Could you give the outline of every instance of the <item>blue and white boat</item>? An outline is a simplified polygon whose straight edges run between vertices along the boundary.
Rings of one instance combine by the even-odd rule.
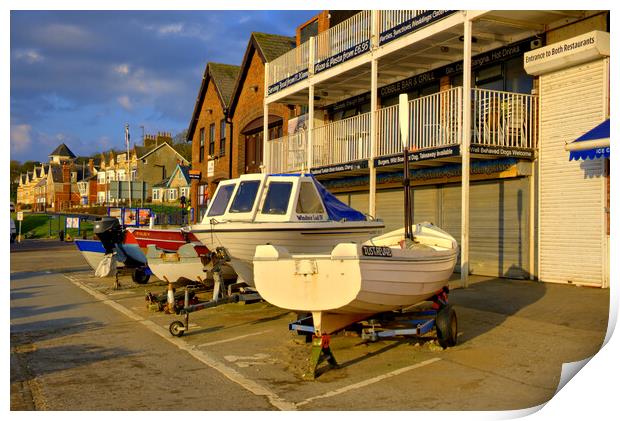
[[[191,232],[210,250],[215,250],[219,247],[225,248],[230,258],[230,264],[241,280],[254,287],[253,259],[257,245],[267,244],[286,247],[291,253],[325,253],[341,242],[361,243],[382,233],[384,228],[384,222],[369,217],[341,202],[321,185],[312,175],[297,174],[270,175],[266,174],[247,174],[235,179],[220,182],[210,205],[201,223],[191,226]]]

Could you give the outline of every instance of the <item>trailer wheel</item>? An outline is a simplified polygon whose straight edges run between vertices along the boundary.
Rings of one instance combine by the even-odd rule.
[[[456,345],[457,341],[457,331],[458,325],[455,311],[451,305],[448,305],[440,309],[436,317],[436,327],[437,337],[440,345],[445,349]]]
[[[135,269],[132,273],[132,281],[138,284],[146,284],[151,276],[145,273],[144,269]]]
[[[183,322],[177,320],[172,322],[169,326],[169,330],[172,335],[176,337],[180,337],[184,335],[185,329]]]

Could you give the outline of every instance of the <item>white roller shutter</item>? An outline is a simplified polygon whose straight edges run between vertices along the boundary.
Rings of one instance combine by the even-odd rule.
[[[603,285],[606,261],[605,226],[604,160],[568,161],[569,153],[564,150],[565,142],[574,140],[606,119],[608,67],[608,59],[603,59],[540,76],[540,163],[539,266],[539,279],[549,282],[568,282],[599,285]]]

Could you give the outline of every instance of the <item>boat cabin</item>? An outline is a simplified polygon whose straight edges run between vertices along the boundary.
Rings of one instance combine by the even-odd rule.
[[[317,222],[333,220],[366,220],[365,216],[340,202],[328,192],[310,175],[296,174],[287,175],[247,174],[235,179],[222,181],[218,186],[213,199],[203,219],[203,224],[208,224],[212,220],[218,222],[231,221],[248,222]],[[333,212],[334,206],[338,208],[338,212]]]

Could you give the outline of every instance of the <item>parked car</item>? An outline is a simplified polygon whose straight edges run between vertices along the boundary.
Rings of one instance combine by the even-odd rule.
[[[10,242],[13,244],[17,235],[15,222],[11,217],[10,219]]]

